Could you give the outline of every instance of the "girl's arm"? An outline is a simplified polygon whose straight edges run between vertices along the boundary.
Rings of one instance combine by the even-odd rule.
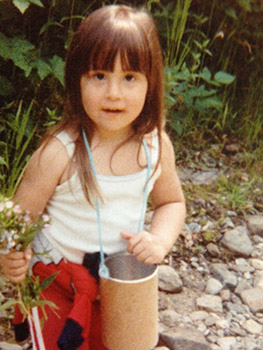
[[[17,201],[22,208],[29,211],[31,216],[34,218],[39,216],[44,210],[47,203],[54,193],[57,185],[60,183],[62,176],[69,163],[69,158],[66,150],[63,144],[58,139],[53,138],[48,144],[39,148],[33,155],[28,163],[25,173],[14,197],[14,201]]]
[[[154,211],[150,228],[150,232],[144,231],[137,234],[133,234],[122,232],[122,238],[129,240],[127,250],[131,253],[136,255],[138,260],[148,264],[157,264],[162,262],[165,256],[171,249],[178,237],[183,226],[186,212],[185,201],[179,178],[175,166],[175,158],[172,144],[166,133],[163,133],[162,138],[161,174],[156,181],[151,194],[152,204]]]
[[[24,209],[29,211],[32,218],[36,218],[43,212],[48,201],[52,196],[56,187],[60,182],[63,174],[69,163],[69,158],[64,146],[62,145],[60,141],[54,138],[46,147],[39,148],[32,156],[27,166],[25,173],[13,200],[18,203]],[[31,250],[28,249],[24,252],[11,252],[6,255],[0,254],[0,271],[11,281],[15,283],[21,282],[25,277],[32,254]]]

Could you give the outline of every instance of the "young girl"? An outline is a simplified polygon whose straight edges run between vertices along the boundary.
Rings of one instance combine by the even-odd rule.
[[[184,223],[185,211],[184,198],[176,170],[172,144],[164,130],[163,91],[163,68],[162,55],[155,26],[152,19],[145,11],[123,6],[112,5],[96,10],[83,21],[73,38],[66,62],[66,88],[65,111],[61,122],[47,134],[41,146],[31,158],[14,200],[36,217],[45,210],[51,218],[51,225],[36,236],[33,249],[37,252],[49,251],[48,255],[34,256],[31,262],[34,274],[44,278],[55,272],[60,271],[56,279],[48,289],[43,292],[43,297],[54,302],[59,307],[56,311],[46,308],[48,318],[42,329],[43,339],[38,340],[38,346],[47,350],[64,349],[100,350],[105,349],[100,341],[98,301],[98,261],[100,248],[96,210],[96,202],[100,208],[102,240],[105,254],[109,255],[126,250],[146,264],[160,264],[174,244]],[[14,283],[24,279],[31,256],[31,251],[11,253],[1,257],[2,272]],[[137,231],[146,183],[154,212],[149,230]],[[18,339],[23,339],[26,323],[19,324],[19,314],[15,320]]]

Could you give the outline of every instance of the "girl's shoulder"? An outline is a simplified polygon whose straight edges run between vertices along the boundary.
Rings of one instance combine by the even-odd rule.
[[[67,160],[73,156],[75,148],[75,141],[77,137],[76,134],[70,131],[66,130],[62,130],[55,133],[47,136],[48,137],[45,137],[39,150],[41,155],[50,155],[54,154],[55,157],[61,157]]]
[[[160,139],[159,137],[157,129],[154,129],[153,131],[145,135],[144,138],[146,141],[148,145],[156,146],[160,147],[160,143],[163,149],[164,148],[170,148],[171,150],[171,146],[173,149],[172,143],[169,136],[165,130],[162,130],[160,134]]]

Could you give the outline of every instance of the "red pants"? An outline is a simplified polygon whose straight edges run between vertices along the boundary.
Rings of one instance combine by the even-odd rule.
[[[58,265],[52,264],[46,265],[40,262],[35,265],[33,271],[35,275],[40,276],[41,281],[52,274],[59,271],[56,278],[48,288],[43,291],[42,298],[46,300],[51,301],[58,307],[54,310],[49,306],[45,305],[45,312],[47,316],[46,321],[42,311],[39,307],[38,313],[41,320],[43,341],[45,350],[55,350],[62,349],[56,344],[63,330],[66,335],[66,339],[64,336],[64,341],[67,345],[64,349],[76,350],[107,350],[102,343],[100,335],[100,321],[99,302],[95,300],[98,293],[98,287],[96,281],[88,272],[88,270],[81,265],[61,261]],[[65,332],[65,323],[69,318],[81,333],[81,346],[76,346],[72,345],[68,346],[67,336],[71,337],[74,332],[71,328],[71,323]],[[37,348],[42,349],[39,345],[39,340],[35,339],[35,343],[38,344]],[[79,339],[78,335],[75,344],[78,344]]]

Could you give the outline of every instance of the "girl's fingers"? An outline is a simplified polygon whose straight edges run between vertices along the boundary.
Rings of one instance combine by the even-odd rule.
[[[8,255],[1,255],[0,258],[0,263],[2,268],[1,270],[4,275],[12,282],[14,283],[18,283],[22,281],[25,277],[29,267],[28,263],[32,256],[32,252],[30,248],[28,251],[22,252],[17,251],[9,253]]]
[[[29,248],[26,248],[25,252],[24,250],[24,255],[26,260],[29,261],[32,259],[32,249],[28,247]]]
[[[9,280],[14,283],[18,283],[24,280],[25,277],[28,269],[28,265],[27,264],[17,268],[3,268],[2,271]]]

